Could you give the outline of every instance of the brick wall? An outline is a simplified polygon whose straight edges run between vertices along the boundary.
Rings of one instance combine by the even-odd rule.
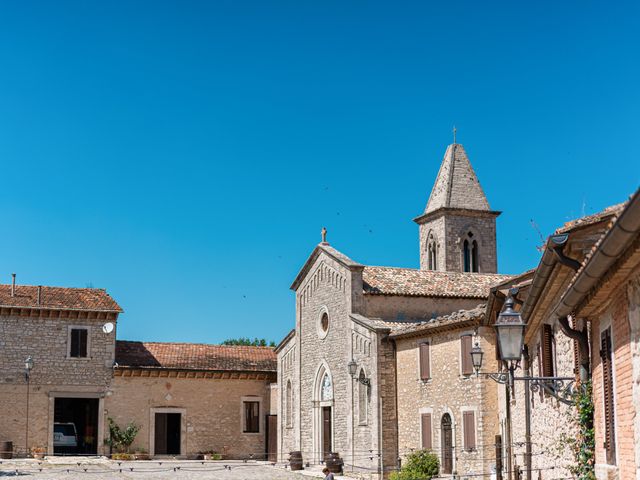
[[[637,294],[631,281],[628,289],[622,287],[612,300],[607,310],[594,321],[592,329],[593,337],[592,349],[593,354],[593,375],[596,439],[596,472],[599,479],[619,479],[634,478],[637,472],[636,457],[638,448],[636,444],[637,414],[638,405],[634,401],[634,395],[637,395],[637,387],[632,380],[639,377],[637,369],[634,373],[634,356],[638,356],[637,347],[637,333],[638,329],[636,325],[633,339],[630,324],[630,305],[636,313],[637,307]],[[604,421],[602,364],[600,357],[600,333],[611,326],[613,359],[616,456],[616,465],[607,465],[604,444]]]

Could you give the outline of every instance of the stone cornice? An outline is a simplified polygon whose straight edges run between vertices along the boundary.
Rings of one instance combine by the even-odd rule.
[[[503,212],[499,211],[483,210],[478,210],[455,208],[443,207],[428,213],[425,213],[413,219],[414,222],[418,224],[422,224],[430,220],[434,220],[443,216],[446,214],[462,216],[466,216],[484,218],[497,217]]]

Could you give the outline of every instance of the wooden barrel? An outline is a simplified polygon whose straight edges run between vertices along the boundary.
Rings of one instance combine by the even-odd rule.
[[[13,454],[13,443],[10,441],[2,441],[4,442],[0,442],[0,459],[11,459]]]
[[[326,460],[326,466],[330,472],[338,474],[342,473],[343,465],[343,461],[340,457],[340,454],[337,452],[331,452],[328,456]]]
[[[291,451],[290,454],[289,463],[290,461],[290,469],[293,471],[298,470],[302,470],[303,468],[303,463],[302,452],[300,451]]]

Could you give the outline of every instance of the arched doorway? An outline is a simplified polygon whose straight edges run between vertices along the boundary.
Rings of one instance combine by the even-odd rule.
[[[325,461],[329,454],[333,449],[333,384],[331,374],[326,365],[322,365],[318,370],[314,392],[314,408],[315,412],[314,431],[314,459],[316,462]]]
[[[451,417],[447,412],[442,416],[441,425],[441,450],[442,473],[447,474],[451,474],[453,470],[453,440],[452,421]]]

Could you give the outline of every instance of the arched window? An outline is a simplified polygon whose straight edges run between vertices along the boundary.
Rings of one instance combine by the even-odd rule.
[[[366,425],[368,420],[368,386],[366,383],[366,378],[364,370],[361,369],[359,376],[358,388],[359,422],[360,425]]]
[[[427,264],[429,270],[437,270],[437,243],[433,234],[430,233],[428,238],[427,245]]]
[[[292,427],[293,423],[292,413],[293,411],[293,393],[292,388],[291,381],[287,381],[286,392],[286,423],[287,427]]]
[[[325,374],[322,381],[321,388],[321,392],[320,399],[321,401],[332,400],[333,398],[333,393],[331,380],[327,372]]]
[[[467,236],[463,242],[463,272],[478,272],[478,246],[477,241],[473,239],[473,233],[469,232]]]

